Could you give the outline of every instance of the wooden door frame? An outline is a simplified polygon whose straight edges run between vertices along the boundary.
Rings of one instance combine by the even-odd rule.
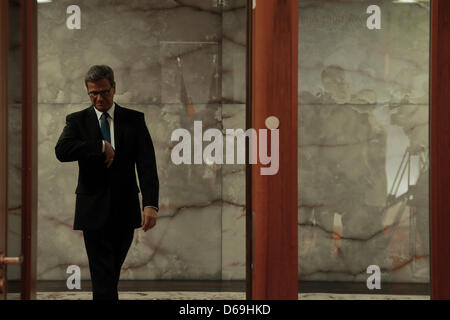
[[[247,297],[254,299],[298,299],[298,232],[297,217],[298,213],[297,174],[298,169],[297,142],[298,131],[297,118],[298,103],[297,99],[298,91],[298,0],[257,0],[251,15],[251,60],[247,62],[251,67],[251,101],[246,103],[250,109],[248,122],[255,130],[266,129],[265,120],[270,116],[276,116],[279,120],[279,169],[276,175],[261,175],[262,164],[251,165],[251,182],[246,185],[251,187],[251,206],[247,213],[247,219],[251,219],[251,233],[246,233],[247,241],[251,241],[251,261],[246,260],[251,272],[251,291],[247,290]]]
[[[431,21],[431,43],[430,70],[431,74],[430,93],[431,102],[430,107],[430,210],[430,243],[431,265],[431,298],[435,300],[450,299],[450,207],[448,203],[450,188],[450,92],[450,44],[448,40],[450,36],[450,0],[432,0]]]
[[[27,300],[36,298],[37,242],[37,149],[38,145],[37,114],[37,0],[19,0],[20,5],[21,59],[21,81],[22,139],[21,202],[21,255],[23,259],[21,267],[21,276],[20,287],[21,299]],[[0,219],[6,222],[5,230],[0,230],[2,235],[0,241],[4,242],[7,250],[8,227],[7,225],[8,209],[8,109],[9,105],[8,94],[9,18],[9,1],[1,0],[0,5],[0,23],[0,145]],[[7,255],[6,249],[3,254]]]
[[[0,163],[0,248],[5,248],[3,254],[7,255],[8,220],[8,53],[9,47],[2,44],[9,43],[9,29],[8,25],[9,21],[8,17],[9,9],[9,1],[0,1],[0,158],[1,156]],[[3,280],[4,292],[0,294],[0,300],[5,300],[7,296],[7,270],[6,266],[0,266],[0,276]]]
[[[37,127],[38,123],[37,104],[37,70],[38,66],[37,35],[37,0],[21,0],[22,54],[22,251],[23,261],[21,269],[21,299],[27,300],[36,298],[37,262],[37,179],[38,168],[37,163],[38,131]]]

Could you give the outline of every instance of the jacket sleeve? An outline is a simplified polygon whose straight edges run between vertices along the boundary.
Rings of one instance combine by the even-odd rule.
[[[159,184],[154,147],[152,141],[150,134],[145,123],[144,113],[140,113],[138,120],[138,132],[137,155],[136,164],[140,187],[142,194],[142,207],[150,206],[158,208],[159,194]]]
[[[68,162],[73,161],[97,159],[102,156],[102,140],[86,141],[81,140],[81,137],[79,133],[79,129],[76,124],[76,120],[69,114],[66,118],[66,124],[60,137],[55,147],[55,151],[57,159],[62,162]]]

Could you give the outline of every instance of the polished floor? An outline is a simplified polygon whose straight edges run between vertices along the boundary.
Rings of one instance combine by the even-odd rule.
[[[246,296],[245,291],[246,285],[245,281],[121,281],[119,285],[119,297],[123,300],[244,300]],[[429,284],[416,284],[406,283],[386,284],[379,290],[368,290],[364,283],[300,281],[298,300],[429,300]],[[81,290],[68,290],[64,281],[37,281],[37,300],[92,300],[90,281],[81,281]],[[19,299],[19,289],[20,283],[12,281],[8,284],[10,293],[8,298],[12,300]]]
[[[245,293],[227,292],[119,292],[119,299],[122,300],[245,300]],[[429,296],[394,295],[387,295],[341,294],[319,293],[312,293],[308,294],[298,294],[298,300],[430,300]],[[37,296],[37,300],[92,300],[92,294],[88,292],[40,292]]]

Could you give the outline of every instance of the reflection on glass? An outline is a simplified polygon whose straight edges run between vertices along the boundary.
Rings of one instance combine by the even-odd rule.
[[[314,280],[360,282],[364,289],[368,277],[367,268],[372,265],[380,266],[382,283],[392,282],[429,283],[428,179],[429,169],[428,153],[429,63],[429,27],[430,21],[429,0],[418,3],[398,3],[386,0],[377,2],[380,12],[380,29],[368,29],[367,21],[372,14],[366,12],[372,1],[317,1],[299,0],[299,7],[299,272],[299,280]]]

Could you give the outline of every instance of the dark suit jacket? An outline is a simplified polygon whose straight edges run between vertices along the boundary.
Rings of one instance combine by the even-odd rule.
[[[138,176],[142,194],[142,207],[149,206],[158,207],[159,186],[154,149],[150,134],[146,126],[144,113],[121,107],[116,103],[114,117],[115,157],[111,166],[106,169],[105,156],[102,150],[102,136],[96,114],[93,106],[78,112],[70,114],[66,117],[66,125],[55,147],[56,156],[61,162],[78,161],[79,168],[78,185],[76,189],[76,203],[74,225],[75,230],[97,229],[112,219],[124,227],[137,228],[141,226],[141,210],[138,197],[139,189],[136,182],[135,168],[137,168]]]

